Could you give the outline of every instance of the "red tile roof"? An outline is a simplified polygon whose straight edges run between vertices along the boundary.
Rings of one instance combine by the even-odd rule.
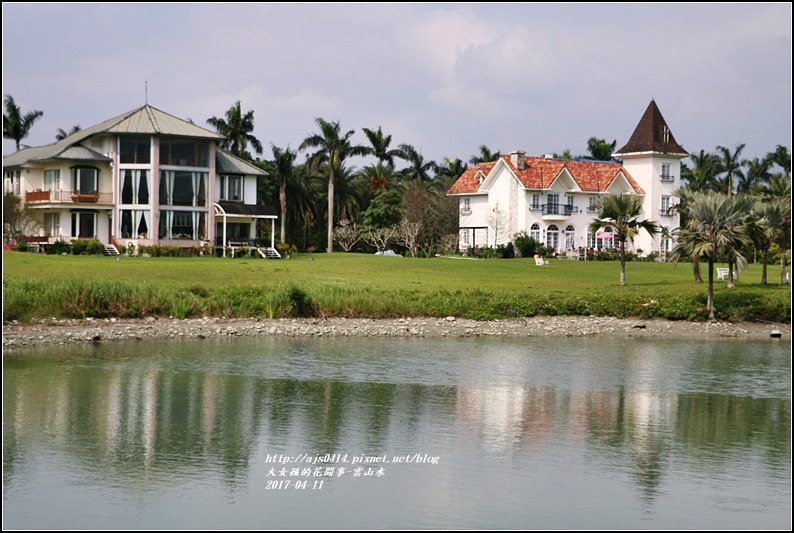
[[[538,157],[525,157],[525,170],[517,170],[511,163],[509,155],[502,155],[501,159],[514,173],[525,188],[532,189],[548,189],[564,168],[568,171],[580,189],[584,192],[605,192],[621,171],[631,186],[637,194],[645,194],[643,190],[630,175],[621,164],[603,162],[580,160],[550,159]],[[479,189],[481,184],[476,177],[480,171],[487,177],[497,162],[489,162],[469,167],[453,185],[449,190],[447,194],[466,194],[476,193]]]

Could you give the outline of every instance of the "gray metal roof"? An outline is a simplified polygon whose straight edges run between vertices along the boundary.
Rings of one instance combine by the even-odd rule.
[[[8,156],[3,159],[3,167],[19,166],[31,161],[53,159],[68,159],[64,155],[68,149],[77,148],[83,141],[92,136],[102,134],[125,135],[125,134],[177,136],[216,140],[223,140],[223,136],[173,116],[148,105],[141,107],[72,134],[55,143],[39,147],[26,148]]]
[[[219,148],[216,152],[216,174],[237,174],[244,175],[267,176],[268,173],[249,163],[237,157],[230,153]]]
[[[277,213],[275,207],[271,206],[245,204],[241,202],[225,201],[216,202],[223,210],[227,215],[254,216],[276,217]]]

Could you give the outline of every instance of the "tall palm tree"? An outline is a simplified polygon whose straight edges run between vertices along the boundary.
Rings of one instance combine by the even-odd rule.
[[[366,148],[367,154],[375,156],[381,164],[386,163],[393,166],[395,157],[399,157],[400,153],[399,149],[389,149],[391,142],[392,136],[383,134],[381,126],[376,130],[371,130],[367,128],[361,128],[372,146]]]
[[[770,175],[769,171],[772,163],[768,158],[755,158],[751,160],[745,160],[741,163],[747,170],[739,179],[737,185],[737,192],[742,193],[750,193],[758,195],[767,187],[769,181]]]
[[[393,182],[395,173],[394,166],[387,163],[378,162],[377,164],[364,167],[359,173],[369,184],[369,192],[374,195],[377,191],[396,186]]]
[[[707,152],[701,149],[699,153],[689,156],[693,164],[693,168],[685,174],[682,165],[682,179],[687,181],[686,187],[693,191],[718,190],[719,186],[716,176],[722,172],[721,167],[720,158],[716,154]]]
[[[693,190],[688,183],[687,186],[678,188],[673,191],[673,196],[679,199],[679,202],[670,208],[676,211],[681,215],[681,227],[685,226],[691,215],[689,211],[690,206],[697,192],[706,192],[704,191]],[[694,255],[691,257],[693,268],[693,274],[695,283],[702,283],[703,281],[700,269],[700,255]]]
[[[733,193],[734,187],[734,178],[743,177],[741,169],[741,162],[740,155],[746,144],[743,143],[736,146],[733,152],[728,148],[721,146],[717,146],[717,151],[721,166],[721,171],[725,173],[726,186],[725,190],[729,195]]]
[[[433,179],[429,172],[438,172],[438,165],[433,161],[426,161],[420,152],[415,149],[411,144],[401,144],[399,148],[401,153],[400,157],[408,163],[408,167],[402,170],[403,174],[410,180],[417,180],[425,182],[429,182]]]
[[[776,165],[782,168],[786,177],[791,177],[791,156],[787,147],[778,144],[775,151],[767,154],[766,158]]]
[[[485,145],[481,145],[479,148],[479,154],[471,156],[469,162],[471,165],[475,165],[486,162],[492,162],[497,161],[500,157],[500,150],[492,151]]]
[[[441,178],[445,180],[449,179],[456,180],[463,174],[468,167],[468,165],[458,158],[453,161],[446,157],[445,157],[440,165],[436,174],[436,179]]]
[[[316,169],[322,164],[326,164],[328,175],[328,211],[327,250],[329,254],[333,252],[334,193],[335,178],[334,173],[335,169],[341,166],[347,157],[367,155],[367,149],[362,146],[351,144],[350,140],[355,130],[341,134],[339,122],[328,122],[319,117],[314,120],[320,129],[320,133],[310,134],[302,143],[298,149],[302,151],[311,148],[317,148],[316,152],[309,156],[309,166]]]
[[[295,183],[295,161],[298,153],[290,149],[289,146],[285,149],[280,148],[271,142],[271,148],[273,155],[273,160],[269,162],[267,166],[271,176],[275,178],[278,183],[279,191],[279,202],[281,210],[281,228],[280,239],[282,243],[286,243],[287,209],[287,189]]]
[[[616,228],[618,241],[620,242],[620,285],[625,285],[625,248],[628,238],[642,228],[652,236],[658,234],[659,226],[651,221],[638,219],[642,213],[643,200],[640,196],[625,194],[615,194],[604,197],[595,204],[599,214],[589,226],[590,233],[595,233],[607,226]]]
[[[595,137],[591,137],[587,142],[587,150],[590,155],[589,159],[604,161],[611,161],[617,142],[615,139],[612,143],[608,143],[605,139],[599,139]]]
[[[33,124],[43,115],[43,111],[37,110],[27,112],[23,114],[20,108],[16,104],[14,98],[6,93],[4,101],[5,111],[3,118],[3,138],[14,140],[17,152],[20,148],[20,144],[21,140],[28,136],[30,130]]]
[[[252,160],[251,154],[247,150],[249,143],[253,148],[255,153],[261,155],[263,152],[263,147],[261,143],[252,133],[254,130],[254,111],[252,110],[243,114],[241,110],[241,104],[239,100],[225,113],[225,118],[212,117],[206,121],[208,124],[215,128],[217,132],[225,137],[222,147],[238,157],[248,160]]]
[[[80,125],[74,125],[68,132],[59,127],[56,131],[56,135],[55,138],[57,142],[71,135],[80,131],[81,129]]]
[[[784,211],[784,204],[780,201],[766,202],[759,198],[755,203],[748,227],[749,233],[756,247],[761,253],[762,273],[760,285],[767,285],[767,260],[769,250],[776,237],[776,233],[780,230],[779,226],[783,223]]]
[[[710,321],[715,319],[714,298],[714,265],[717,255],[731,249],[736,250],[736,265],[742,267],[746,262],[745,257],[738,252],[742,246],[749,244],[745,221],[747,214],[744,199],[713,192],[703,193],[698,192],[693,195],[689,208],[690,217],[686,225],[680,229],[678,239],[672,254],[674,263],[685,257],[706,257],[708,265],[708,300],[707,304]]]

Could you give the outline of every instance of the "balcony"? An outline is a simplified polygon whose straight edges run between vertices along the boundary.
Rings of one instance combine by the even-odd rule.
[[[542,210],[543,220],[561,220],[569,218],[573,214],[577,213],[578,209],[575,205],[565,204],[545,204],[541,206]]]
[[[675,177],[669,174],[662,174],[661,173],[660,178],[662,182],[669,182],[671,183],[675,181]]]
[[[39,190],[25,192],[25,203],[69,203],[92,204],[108,204],[112,203],[112,193],[108,192],[85,192]]]
[[[460,215],[464,216],[473,214],[471,208],[461,208],[460,211]]]

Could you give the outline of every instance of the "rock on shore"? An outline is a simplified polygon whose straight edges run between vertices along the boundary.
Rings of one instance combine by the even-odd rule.
[[[440,318],[356,319],[335,318],[295,319],[156,319],[151,317],[138,320],[99,319],[71,320],[46,320],[23,324],[13,323],[3,326],[3,351],[42,345],[57,345],[159,339],[207,338],[233,336],[348,337],[514,337],[553,336],[670,337],[700,337],[769,338],[775,331],[779,332],[783,342],[790,342],[790,324],[667,321],[661,320],[624,319],[606,317],[538,317],[501,320],[479,321],[450,317]]]

